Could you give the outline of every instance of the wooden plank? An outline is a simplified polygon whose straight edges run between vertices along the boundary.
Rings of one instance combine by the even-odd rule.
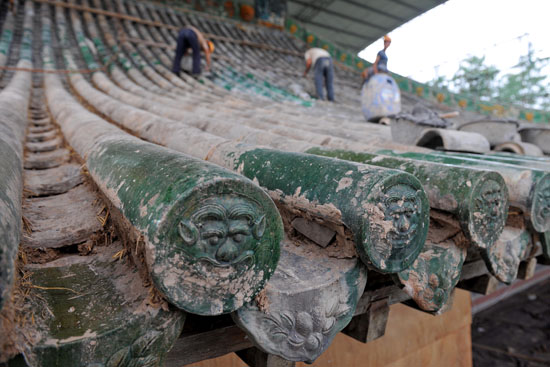
[[[355,348],[345,348],[351,340],[341,333],[336,339],[334,345],[338,347],[336,351],[331,348],[314,363],[315,367],[365,366],[372,367],[404,367],[419,366],[428,367],[452,366],[468,367],[472,366],[472,356],[469,324],[462,327],[463,328],[445,336],[435,342],[417,350],[398,360],[388,363],[376,356],[376,351],[369,347],[371,343],[366,345],[357,343]],[[247,367],[235,354],[228,355],[189,366],[187,367]],[[304,363],[297,363],[296,367],[307,367],[311,366]],[[396,350],[388,345],[386,350]],[[368,352],[369,357],[364,359]]]
[[[295,362],[285,360],[282,358],[275,355],[268,354],[262,351],[257,348],[253,347],[240,351],[236,353],[249,367],[295,367]]]
[[[353,317],[351,321],[342,332],[347,335],[361,342],[365,343],[382,337],[385,333],[385,331],[389,313],[389,300],[387,298],[378,301],[372,302],[369,306],[367,313]]]
[[[176,342],[167,356],[165,360],[165,367],[178,367],[193,363],[207,359],[214,358],[236,351],[252,347],[253,345],[244,332],[235,325],[231,325],[218,329],[197,334],[187,335],[183,334]]]
[[[354,316],[366,313],[371,302],[382,299],[387,298],[390,305],[402,302],[411,298],[401,289],[397,285],[392,285],[373,290],[366,290],[363,294],[358,302]]]
[[[487,274],[481,276],[462,281],[458,283],[457,287],[468,291],[482,294],[486,295],[494,292],[497,288],[499,281],[491,275]]]
[[[190,364],[197,367],[205,366],[212,367],[244,367],[247,365],[234,355],[228,354],[244,349],[249,348],[253,346],[252,342],[248,339],[243,331],[235,325],[229,325],[218,329],[197,333],[193,333],[183,334],[176,342],[166,359],[166,367],[177,367]],[[396,286],[388,286],[375,291],[366,291],[361,299],[362,305],[359,311],[363,314],[370,306],[370,300],[386,300],[390,304],[394,304],[399,302],[408,298],[408,296]],[[359,312],[354,313],[357,316]]]
[[[462,268],[461,276],[460,280],[464,280],[469,279],[486,274],[488,270],[483,260],[478,260],[476,261],[472,261],[464,264]]]
[[[332,344],[314,363],[314,367],[331,367],[350,366],[387,367],[434,366],[432,367],[451,366],[467,367],[472,366],[470,330],[471,318],[470,307],[470,296],[468,292],[457,290],[453,307],[443,315],[435,316],[415,310],[404,305],[397,304],[390,307],[390,313],[385,335],[381,338],[365,344],[355,340],[341,333],[337,335]],[[188,367],[247,367],[236,355],[233,354],[195,364]],[[299,361],[295,366],[300,367],[311,366]]]
[[[466,367],[472,366],[471,338],[470,337],[470,326],[468,325],[457,331],[445,336],[433,343],[417,350],[410,354],[392,363],[386,365],[385,367],[408,367],[413,366],[434,367],[445,366]]]
[[[532,278],[535,272],[535,271],[537,264],[537,259],[535,258],[531,258],[524,261],[522,261],[519,266],[518,271],[517,278],[520,279],[526,280]]]
[[[315,367],[354,366],[367,366],[371,367],[384,366],[447,366],[451,365],[463,355],[469,363],[455,365],[460,366],[471,366],[471,357],[468,357],[470,348],[470,339],[469,326],[471,322],[470,305],[470,295],[466,292],[458,290],[453,306],[449,312],[438,316],[433,316],[410,308],[400,304],[391,306],[385,336],[364,345],[342,334],[338,335],[329,349],[315,361]],[[452,334],[457,336],[452,340],[439,341]],[[433,361],[429,363],[423,359],[428,355],[432,357]],[[307,365],[299,363],[296,367],[304,367]],[[449,347],[446,351],[437,349]],[[399,364],[401,360],[409,364]],[[462,338],[458,336],[463,331]],[[458,344],[453,347],[453,342]]]
[[[184,367],[248,367],[246,363],[239,358],[236,354],[232,353],[220,357],[203,361],[186,366]]]

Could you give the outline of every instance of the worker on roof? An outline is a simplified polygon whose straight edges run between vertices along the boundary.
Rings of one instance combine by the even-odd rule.
[[[199,75],[201,72],[200,60],[201,48],[204,53],[206,61],[206,71],[210,71],[211,61],[211,54],[214,50],[214,44],[205,38],[203,34],[199,30],[192,26],[187,26],[179,31],[177,41],[177,45],[172,70],[175,74],[179,75],[181,68],[181,60],[190,47],[192,50],[192,55],[193,59],[192,72],[193,75]]]
[[[386,49],[390,46],[391,42],[391,38],[386,34],[383,38],[384,42],[384,46],[383,50],[379,51],[377,55],[376,59],[374,63],[371,67],[367,68],[362,72],[362,76],[364,83],[368,82],[371,76],[378,73],[388,73],[387,64],[388,58],[386,54]]]
[[[333,63],[329,52],[321,48],[310,48],[305,53],[306,68],[303,75],[305,77],[313,64],[314,68],[314,79],[317,97],[319,99],[324,100],[323,80],[325,82],[327,93],[327,97],[329,101],[334,101],[333,78],[334,74],[333,67]]]

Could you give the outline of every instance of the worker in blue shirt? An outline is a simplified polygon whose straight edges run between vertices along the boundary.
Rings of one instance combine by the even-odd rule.
[[[362,72],[362,76],[364,83],[368,82],[371,76],[378,73],[388,73],[387,64],[388,58],[386,54],[386,49],[390,46],[391,42],[391,38],[386,34],[383,39],[384,39],[384,46],[383,50],[379,51],[377,55],[376,59],[373,65]]]

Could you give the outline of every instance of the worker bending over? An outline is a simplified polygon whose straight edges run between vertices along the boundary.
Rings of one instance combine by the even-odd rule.
[[[206,71],[210,71],[211,61],[211,54],[214,50],[214,45],[211,41],[207,41],[203,34],[199,30],[192,26],[187,26],[180,30],[177,39],[177,45],[172,70],[175,74],[179,75],[181,70],[181,60],[189,48],[191,48],[193,61],[192,70],[192,75],[199,75],[201,72],[200,60],[201,50],[204,52],[206,61]]]
[[[325,82],[327,93],[327,97],[329,101],[334,101],[333,79],[334,75],[333,67],[333,63],[329,52],[321,48],[310,48],[305,53],[306,68],[303,75],[306,76],[312,65],[314,66],[314,79],[317,97],[319,99],[324,100],[323,80]]]

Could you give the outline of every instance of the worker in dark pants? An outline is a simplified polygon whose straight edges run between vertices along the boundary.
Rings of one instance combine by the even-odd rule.
[[[323,84],[326,84],[327,94],[327,99],[330,101],[334,101],[333,79],[334,76],[333,63],[329,52],[321,48],[310,48],[305,53],[306,68],[303,75],[306,76],[312,65],[314,66],[314,79],[317,97],[319,99],[324,100],[324,93]]]
[[[179,75],[181,68],[181,60],[189,48],[192,50],[192,56],[193,60],[192,71],[192,75],[199,75],[201,71],[200,59],[201,55],[201,50],[204,52],[206,61],[206,71],[210,71],[211,61],[211,54],[214,50],[214,46],[211,41],[207,41],[203,34],[199,30],[192,26],[186,26],[185,28],[181,29],[178,35],[176,50],[172,70],[177,75]]]

